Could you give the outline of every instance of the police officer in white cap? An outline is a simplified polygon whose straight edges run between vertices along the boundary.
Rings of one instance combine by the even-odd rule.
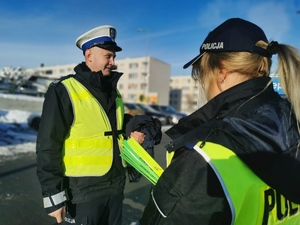
[[[75,73],[64,77],[52,83],[45,96],[41,120],[37,138],[37,173],[42,189],[44,207],[49,215],[56,218],[58,223],[71,224],[92,224],[121,225],[123,194],[126,179],[125,174],[125,165],[120,156],[120,144],[123,138],[124,110],[121,96],[117,89],[117,83],[122,74],[112,70],[115,66],[115,53],[122,50],[115,41],[116,31],[114,27],[106,25],[95,28],[83,34],[76,40],[76,44],[83,52],[85,60],[74,68]],[[145,138],[144,133],[135,132],[131,135],[141,144]]]

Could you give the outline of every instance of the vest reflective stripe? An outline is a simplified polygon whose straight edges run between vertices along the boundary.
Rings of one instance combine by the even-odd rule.
[[[124,113],[125,113],[123,101],[121,95],[119,91],[117,89],[117,95],[118,97],[116,99],[117,113],[116,117],[118,118],[122,118],[122,120],[120,119],[117,120],[117,124],[118,130],[124,129],[123,128],[123,123]],[[119,135],[118,141],[120,152],[123,147],[122,146],[124,139],[123,135]],[[127,165],[127,163],[122,157],[121,162],[122,160],[122,164],[125,168]]]
[[[43,200],[44,208],[48,208],[54,206],[55,206],[64,202],[68,200],[67,197],[66,192],[65,190],[61,192],[56,194],[49,197],[44,197]]]
[[[167,151],[166,154],[166,167],[168,167],[170,165],[175,153],[175,151],[174,151],[170,153]]]
[[[104,110],[100,104],[85,87],[73,78],[70,78],[62,81],[66,88],[73,106],[74,120],[67,138],[66,138],[62,152],[65,171],[65,176],[101,176],[107,173],[112,166],[113,156],[113,139],[111,135],[105,136],[105,132],[111,132],[112,130],[109,120]],[[117,121],[117,129],[121,131],[123,123],[124,107],[120,94],[116,99],[117,113],[116,117]]]
[[[117,110],[117,114],[116,117],[119,118],[123,118],[124,116],[124,107],[121,95],[119,91],[117,89],[117,97],[115,101],[116,101]],[[121,129],[122,129],[123,125],[123,119],[117,119],[117,124],[118,130]]]
[[[116,98],[117,114],[117,118],[124,118],[124,112],[125,114],[124,107],[121,95],[119,91],[117,89],[117,93],[118,97]],[[119,147],[121,152],[122,146],[122,142],[123,144],[124,139],[123,135],[119,135],[119,137],[118,141]],[[117,120],[117,122],[118,130],[123,128],[123,120]],[[125,168],[127,166],[127,162],[122,158],[122,164]]]
[[[203,142],[199,142],[194,148],[210,165],[219,179],[232,212],[232,224],[237,225],[258,225],[293,224],[300,224],[300,206],[289,201],[266,184],[259,178],[230,150],[221,145],[216,144],[214,143],[206,142],[202,150],[199,146]]]

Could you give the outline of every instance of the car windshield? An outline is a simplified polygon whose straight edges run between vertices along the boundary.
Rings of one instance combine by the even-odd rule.
[[[150,112],[148,111],[155,112],[156,112],[156,110],[149,106],[148,105],[138,104],[138,106],[142,108],[144,110]]]

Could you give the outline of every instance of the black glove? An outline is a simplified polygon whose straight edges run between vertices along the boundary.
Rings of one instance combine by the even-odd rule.
[[[138,182],[140,179],[141,175],[135,168],[131,166],[127,166],[127,170],[129,181],[130,182]]]

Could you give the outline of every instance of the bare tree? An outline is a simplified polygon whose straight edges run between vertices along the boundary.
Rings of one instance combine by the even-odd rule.
[[[25,83],[28,79],[28,75],[26,75],[24,68],[20,67],[15,67],[17,68],[11,67],[5,67],[1,69],[0,70],[0,83],[8,84],[10,85],[8,91],[14,93],[17,87],[18,87]]]

